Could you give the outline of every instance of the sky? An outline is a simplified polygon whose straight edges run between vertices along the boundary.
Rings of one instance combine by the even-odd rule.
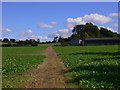
[[[96,0],[98,1],[94,0],[0,0],[3,2],[119,2],[119,0]]]
[[[116,2],[2,2],[2,38],[14,38],[18,40],[23,40],[32,38],[33,39],[38,39],[38,38],[42,41],[52,41],[55,36],[59,36],[66,37],[70,36],[72,34],[72,30],[74,26],[80,24],[84,24],[88,22],[91,22],[96,25],[100,27],[104,27],[115,32],[118,32],[118,3]]]

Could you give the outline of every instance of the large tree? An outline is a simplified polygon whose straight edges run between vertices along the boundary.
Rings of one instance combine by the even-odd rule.
[[[74,33],[70,36],[72,37],[64,38],[60,37],[62,36],[59,37],[58,42],[59,42],[63,43],[68,42],[73,38],[78,38],[82,40],[82,45],[84,45],[84,42],[85,38],[97,38],[112,37],[120,37],[120,34],[113,32],[112,31],[102,27],[101,28],[97,28],[99,27],[91,23],[86,23],[85,25],[81,24],[82,25],[77,25],[73,28],[72,33]]]
[[[73,33],[72,37],[73,35],[73,37],[77,37],[83,40],[85,39],[87,35],[85,34],[87,34],[85,30],[85,25],[76,25],[72,31]]]
[[[115,33],[105,28],[101,27],[100,29],[100,33],[101,35],[99,36],[104,37],[117,37],[118,36],[117,33]]]
[[[84,25],[77,25],[73,28],[72,32],[74,33],[70,36],[73,37],[77,37],[83,40],[86,38],[97,38],[100,37],[98,38],[105,37],[115,37],[120,36],[120,34],[118,34],[114,32],[112,32],[112,31],[102,27],[100,29],[95,25],[94,25],[91,23],[87,23]]]
[[[99,30],[97,26],[92,24],[93,23],[86,23],[85,26],[85,30],[89,36],[90,37],[99,37],[100,35],[100,34]]]

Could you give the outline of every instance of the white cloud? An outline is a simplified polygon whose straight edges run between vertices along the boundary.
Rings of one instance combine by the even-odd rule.
[[[1,30],[3,31],[1,32],[6,33],[11,33],[13,31],[11,29],[7,28]]]
[[[99,13],[93,13],[95,14],[85,15],[83,18],[83,20],[86,22],[91,22],[95,24],[104,24],[110,22],[112,19],[106,16],[98,14]]]
[[[30,35],[33,33],[32,30],[26,30],[20,33],[21,36]]]
[[[112,17],[118,17],[118,13],[110,13],[109,16]]]
[[[23,38],[26,39],[31,37],[33,33],[32,30],[28,29],[30,30],[27,30],[20,32],[19,36],[21,37],[19,38]]]
[[[102,27],[112,31],[113,32],[118,32],[118,30],[114,28],[102,26],[97,27],[100,29]]]
[[[59,35],[60,36],[65,37],[65,38],[70,36],[72,32],[71,33],[69,29],[61,29],[57,32]]]
[[[20,39],[19,40],[34,39],[36,39],[34,40],[40,39],[41,42],[50,41],[52,41],[54,39],[46,36],[40,36],[34,35],[32,30],[26,30],[21,32],[20,33]]]
[[[48,37],[53,38],[57,36],[61,36],[56,32],[54,32],[50,34],[49,33]]]
[[[12,30],[7,28],[3,30],[8,33],[12,32]]]
[[[110,22],[112,19],[106,16],[96,13],[93,14],[85,15],[82,17],[72,18],[68,18],[66,21],[65,25],[67,28],[71,28],[75,26],[75,25],[84,24],[88,22],[90,22],[96,24],[104,24]]]
[[[107,27],[106,29],[113,31],[114,31],[113,28]]]
[[[118,27],[118,24],[116,23],[113,25],[116,27]]]
[[[60,35],[65,34],[69,32],[68,29],[60,29],[58,32],[58,34],[62,34]]]
[[[107,29],[113,31],[114,32],[118,32],[118,30],[114,28],[107,27]]]
[[[86,24],[87,22],[91,22],[95,24],[103,24],[107,23],[111,21],[111,18],[110,18],[106,16],[95,13],[95,14],[84,15],[83,17],[73,18],[69,18],[66,20],[65,27],[66,25],[67,29],[61,29],[57,31],[50,34],[49,33],[49,37],[53,38],[53,37],[57,36],[68,37],[72,34],[73,27],[76,25],[82,24]],[[113,30],[111,28],[108,29]]]
[[[49,35],[50,38],[53,38],[57,36],[61,36],[65,38],[70,36],[72,34],[72,30],[70,29],[61,29],[57,31],[50,34]]]
[[[28,34],[32,34],[33,33],[32,30],[28,30],[24,33]]]
[[[52,41],[54,39],[46,36],[39,36],[33,35],[29,38],[37,40],[38,39],[40,39],[40,42]]]
[[[55,27],[57,23],[55,22],[50,22],[48,23],[40,23],[38,26],[39,28],[46,29],[54,28]]]
[[[41,42],[49,41],[53,41],[53,38],[50,38],[46,36],[40,36],[40,38],[39,38]]]
[[[82,17],[77,17],[79,18],[68,18],[65,24],[65,25],[67,28],[71,28],[75,26],[75,25],[84,24],[85,24],[85,21],[83,21]]]
[[[12,32],[12,30],[8,28],[2,28],[4,29],[0,30],[3,35],[6,34],[8,34]]]

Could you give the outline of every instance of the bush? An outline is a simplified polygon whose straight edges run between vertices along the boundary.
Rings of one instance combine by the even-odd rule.
[[[2,44],[2,47],[6,47],[13,46],[11,44]]]
[[[64,42],[60,44],[63,46],[69,46],[71,44],[68,42]]]
[[[38,46],[38,44],[36,43],[32,43],[31,46]]]

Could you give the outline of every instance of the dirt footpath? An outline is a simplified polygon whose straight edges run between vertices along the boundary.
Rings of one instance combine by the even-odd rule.
[[[54,51],[52,47],[48,47],[45,51],[45,53],[44,53],[46,57],[43,63],[44,64],[39,65],[37,69],[33,70],[30,74],[30,77],[34,78],[33,79],[32,81],[28,82],[26,86],[24,87],[29,88],[65,88],[67,87],[65,81],[64,72],[66,69],[64,66],[64,65],[57,56],[56,52]]]

